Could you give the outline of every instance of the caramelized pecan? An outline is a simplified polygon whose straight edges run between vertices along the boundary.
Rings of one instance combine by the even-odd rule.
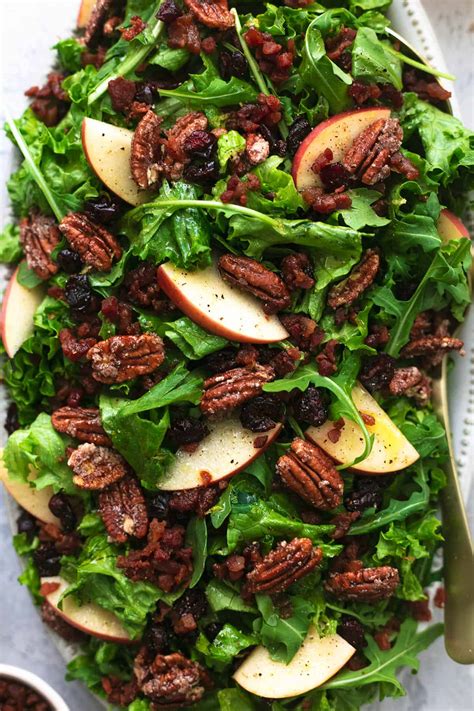
[[[227,0],[184,0],[185,4],[190,10],[197,20],[206,26],[214,29],[223,30],[227,30],[234,26],[235,22],[233,15],[229,12]]]
[[[332,573],[329,577],[325,584],[326,591],[341,600],[366,602],[370,603],[391,597],[395,591],[400,581],[398,569],[387,566],[382,566],[374,568],[363,568],[355,571]]]
[[[402,349],[401,356],[407,358],[411,358],[419,356],[432,356],[434,355],[442,357],[447,353],[453,350],[461,351],[464,345],[463,341],[457,338],[446,336],[428,336],[423,337],[412,340]]]
[[[127,464],[120,454],[109,448],[90,443],[86,443],[81,445],[71,453],[67,463],[74,473],[73,480],[74,484],[80,488],[88,490],[101,490],[123,478],[127,472]]]
[[[143,117],[137,126],[133,136],[131,148],[130,165],[132,177],[139,187],[146,189],[158,183],[161,177],[162,169],[162,148],[163,140],[160,135],[162,119],[150,109]]]
[[[406,391],[415,386],[422,380],[423,376],[422,372],[417,367],[413,366],[412,367],[396,368],[389,384],[389,390],[392,395],[400,396],[406,393]]]
[[[378,251],[374,249],[367,249],[360,262],[354,266],[347,278],[332,287],[329,292],[328,299],[328,303],[331,308],[335,309],[343,305],[351,305],[373,282],[379,269],[380,263],[380,257]]]
[[[28,266],[31,269],[42,279],[47,280],[57,272],[58,266],[51,260],[51,254],[60,241],[61,238],[58,227],[53,218],[36,213],[31,213],[28,218],[21,219],[19,241],[23,248]]]
[[[64,217],[60,224],[59,228],[74,251],[78,253],[84,263],[99,271],[110,271],[114,259],[119,259],[122,254],[122,249],[114,236],[102,226],[92,222],[85,213],[75,212]]]
[[[220,257],[218,263],[219,272],[224,280],[231,285],[252,294],[263,302],[263,310],[268,314],[273,314],[289,306],[291,302],[290,293],[282,279],[276,274],[255,260],[247,257],[238,256],[231,254],[225,254]]]
[[[145,696],[158,704],[157,708],[176,708],[190,705],[199,701],[210,684],[207,674],[198,662],[192,661],[179,652],[166,655],[159,654],[151,658],[148,650],[145,646],[140,651],[134,662],[134,672],[141,691]]]
[[[281,593],[288,589],[294,582],[313,571],[321,561],[323,555],[320,548],[315,548],[311,540],[307,538],[295,538],[289,542],[280,542],[275,549],[269,552],[254,568],[247,576],[243,591],[245,596],[258,593],[269,594]]]
[[[104,446],[111,446],[111,441],[102,426],[99,408],[94,408],[72,407],[64,406],[53,412],[51,419],[53,427],[59,432],[67,434],[83,442],[87,442]]]
[[[110,384],[124,382],[138,376],[147,374],[152,372],[164,361],[165,353],[162,339],[154,334],[143,334],[136,336],[114,336],[104,341],[100,341],[88,351],[87,357],[91,362],[93,379],[103,383]]]
[[[285,256],[282,261],[281,266],[282,277],[288,288],[292,291],[298,289],[309,289],[313,287],[315,283],[313,275],[313,268],[309,257],[304,253],[296,253]]]
[[[184,166],[191,161],[185,149],[186,140],[196,131],[205,131],[208,125],[208,121],[205,115],[201,112],[191,112],[179,118],[171,129],[168,130],[166,139],[164,143],[164,168],[166,177],[172,181],[176,181],[182,177]]]
[[[329,510],[339,506],[342,501],[343,490],[344,486],[342,478],[336,468],[332,459],[318,446],[300,438],[295,438],[287,452],[278,459],[276,466],[276,470],[286,486],[316,508],[322,510]]]
[[[200,405],[201,411],[207,416],[221,414],[241,405],[262,392],[262,385],[274,379],[274,369],[270,365],[262,366],[257,364],[254,368],[237,368],[212,376],[204,381],[204,391]]]
[[[146,503],[139,485],[133,477],[127,475],[100,493],[99,498],[99,511],[108,534],[115,542],[125,543],[130,535],[138,539],[146,536],[148,529],[148,519]]]

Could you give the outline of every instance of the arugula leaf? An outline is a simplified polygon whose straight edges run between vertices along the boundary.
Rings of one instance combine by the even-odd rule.
[[[22,248],[19,242],[19,228],[17,225],[7,224],[4,228],[0,235],[0,262],[5,263],[13,263],[18,261],[22,254]]]
[[[284,214],[295,213],[304,207],[304,203],[296,188],[291,174],[282,167],[284,159],[273,155],[268,158],[253,171],[259,179],[261,186],[259,191],[250,191],[247,196],[247,205],[251,208],[269,214],[276,212],[283,212]],[[264,194],[272,193],[272,199],[265,198]]]
[[[126,645],[104,642],[90,637],[84,648],[84,653],[71,660],[67,667],[68,671],[66,676],[66,680],[79,680],[86,684],[88,688],[100,696],[104,695],[101,681],[103,677],[109,675],[118,679],[128,680],[130,676],[130,669],[133,664],[133,651]]]
[[[18,578],[18,582],[28,588],[34,600],[35,604],[40,605],[44,599],[40,592],[41,582],[38,570],[30,556],[23,571]]]
[[[211,643],[207,639],[202,632],[196,642],[196,648],[204,657],[204,661],[208,667],[218,672],[224,671],[244,649],[254,646],[258,643],[258,638],[254,635],[248,634],[241,631],[231,624],[226,623]]]
[[[193,517],[188,524],[186,532],[186,543],[192,547],[193,551],[193,573],[189,585],[190,588],[194,588],[201,578],[204,572],[207,555],[207,527],[205,518]]]
[[[167,322],[163,328],[163,334],[175,344],[183,353],[188,358],[192,360],[198,360],[225,347],[229,343],[226,339],[209,333],[196,324],[187,317],[182,317],[172,322]]]
[[[352,76],[368,83],[390,83],[399,91],[403,89],[402,74],[402,64],[399,58],[390,51],[387,43],[381,41],[374,30],[368,27],[359,27],[352,48]]]
[[[68,72],[76,72],[82,69],[81,59],[86,47],[74,38],[68,38],[58,42],[53,48],[57,51],[59,64]]]
[[[234,589],[231,585],[215,578],[214,578],[207,584],[205,593],[212,611],[217,613],[225,610],[237,612],[253,613],[257,612],[256,608],[246,603],[242,598],[239,590]]]
[[[164,69],[172,72],[176,72],[184,66],[188,62],[191,57],[191,53],[186,48],[178,48],[174,49],[167,46],[167,44],[162,44],[159,48],[156,54],[149,58],[148,62],[152,65],[157,65]]]
[[[304,640],[308,631],[314,611],[310,602],[299,596],[290,595],[292,615],[286,619],[279,616],[270,596],[258,594],[256,598],[257,605],[262,617],[254,621],[254,629],[259,635],[262,643],[268,650],[272,659],[276,661],[288,664],[297,652]]]
[[[351,199],[351,208],[340,210],[333,212],[329,219],[336,224],[340,221],[340,217],[346,225],[356,230],[360,230],[366,227],[380,227],[390,224],[389,218],[380,217],[373,209],[371,205],[380,199],[380,193],[376,191],[365,188],[360,188],[347,191]]]
[[[237,688],[221,689],[217,694],[218,698],[220,711],[246,711],[257,711],[258,708],[254,699],[240,689]]]

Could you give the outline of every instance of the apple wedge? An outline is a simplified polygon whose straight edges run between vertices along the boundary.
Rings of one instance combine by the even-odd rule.
[[[79,10],[76,23],[78,29],[84,29],[87,25],[89,21],[92,14],[92,11],[97,1],[98,0],[82,0],[80,4]]]
[[[131,176],[130,165],[130,157],[133,132],[127,129],[86,117],[82,124],[82,143],[85,156],[90,166],[97,176],[104,184],[108,188],[119,197],[131,205],[136,206],[152,199],[152,194],[138,187]]]
[[[156,272],[159,285],[171,300],[192,320],[211,333],[237,342],[266,343],[276,342],[288,338],[288,334],[275,314],[270,316],[264,313],[261,302],[251,295],[230,286],[221,278],[215,262],[204,269],[191,272],[177,267],[169,262],[160,266]]]
[[[375,121],[382,118],[387,120],[390,116],[390,110],[386,108],[368,108],[359,110],[345,112],[332,117],[316,126],[301,143],[293,159],[292,174],[296,186],[299,191],[312,187],[320,187],[322,183],[318,175],[312,170],[312,166],[318,156],[327,149],[331,149],[333,156],[332,162],[340,162],[346,152],[360,133]]]
[[[306,693],[320,686],[333,676],[346,664],[357,650],[337,634],[320,638],[314,627],[310,627],[305,640],[296,654],[288,665],[272,660],[267,649],[262,646],[256,647],[248,656],[233,675],[233,679],[245,690],[260,697],[277,699],[288,698]]]
[[[0,331],[2,342],[8,355],[11,359],[33,332],[34,326],[33,317],[44,297],[44,289],[41,284],[29,290],[17,281],[19,266],[11,277],[4,294],[0,317]]]
[[[45,599],[66,622],[85,633],[103,640],[118,643],[129,643],[131,640],[129,635],[116,615],[102,608],[94,602],[86,603],[81,605],[71,596],[66,597],[62,603],[62,610],[58,605],[60,597],[70,584],[59,576],[41,578],[41,587],[47,590],[49,586],[53,591],[45,593]]]
[[[369,433],[374,435],[374,442],[372,450],[369,456],[351,468],[365,474],[374,475],[389,474],[403,469],[414,463],[419,457],[418,452],[369,393],[360,384],[356,384],[352,391],[353,402],[362,415],[366,415],[374,420],[373,424],[366,424]],[[334,423],[329,421],[318,427],[310,427],[305,433],[307,437],[318,445],[335,460],[343,464],[348,464],[363,453],[364,446],[362,434],[359,425],[346,418],[343,428],[339,430],[339,438],[333,442],[329,433],[334,429]]]
[[[202,440],[195,451],[191,453],[181,450],[177,452],[175,460],[158,486],[163,490],[182,490],[210,484],[237,474],[263,453],[280,432],[281,424],[276,425],[272,430],[261,434],[254,433],[242,427],[238,418],[232,417],[212,424],[209,435]],[[265,435],[266,440],[262,446],[256,448],[255,443]]]
[[[6,490],[16,502],[20,506],[37,519],[45,523],[52,523],[61,527],[59,519],[51,513],[48,505],[50,500],[54,493],[52,488],[48,486],[42,489],[37,489],[22,481],[11,479],[5,465],[0,460],[0,480],[3,484]],[[29,479],[34,480],[34,473],[33,469]]]
[[[451,239],[458,239],[463,237],[470,238],[469,232],[463,223],[458,217],[448,210],[444,208],[441,212],[438,219],[437,228],[438,232],[444,241],[447,241]]]

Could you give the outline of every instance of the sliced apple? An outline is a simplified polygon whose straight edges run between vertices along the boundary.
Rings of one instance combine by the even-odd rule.
[[[80,5],[76,23],[77,28],[82,29],[86,27],[91,17],[93,9],[96,4],[97,0],[82,0]]]
[[[288,333],[275,315],[270,316],[264,313],[261,302],[253,296],[231,286],[224,282],[219,273],[215,263],[204,269],[191,272],[177,267],[170,262],[160,266],[157,272],[158,283],[170,299],[192,320],[211,333],[239,342],[264,343],[276,342],[288,338]]]
[[[401,470],[414,463],[419,457],[418,452],[369,393],[360,384],[356,384],[352,391],[353,402],[361,414],[368,416],[367,420],[373,417],[374,423],[366,425],[369,433],[374,435],[374,442],[372,450],[368,457],[352,467],[353,470],[373,475],[382,474],[387,474]],[[306,432],[306,436],[318,445],[334,459],[343,464],[349,463],[362,454],[364,447],[362,432],[359,425],[346,418],[344,425],[340,430],[338,440],[333,442],[330,433],[334,428],[334,423],[329,421],[318,427],[310,427]]]
[[[247,466],[255,459],[260,456],[277,436],[281,428],[281,424],[276,425],[272,430],[261,434],[254,433],[242,427],[239,420],[235,416],[215,423],[211,427],[209,435],[202,440],[195,451],[191,453],[181,450],[177,452],[176,457],[165,477],[158,485],[161,490],[176,490],[189,489],[213,483],[236,474]],[[263,436],[267,438],[262,446],[257,446]]]
[[[321,187],[321,181],[318,175],[313,172],[312,167],[317,157],[327,149],[331,149],[333,156],[332,162],[340,162],[346,152],[360,133],[375,121],[382,118],[387,120],[390,115],[390,110],[386,108],[369,108],[342,113],[332,117],[321,123],[313,129],[300,145],[293,159],[292,174],[297,189],[301,191],[310,187]]]
[[[82,145],[88,163],[99,179],[113,192],[127,203],[136,206],[152,199],[152,193],[139,188],[132,178],[130,168],[130,157],[133,132],[127,129],[86,117],[82,124]]]
[[[46,591],[50,587],[53,591],[45,593],[45,599],[66,622],[85,633],[103,640],[118,643],[127,643],[131,641],[129,635],[116,615],[102,608],[94,602],[80,604],[71,596],[66,597],[62,603],[62,610],[59,606],[60,597],[70,584],[59,576],[41,578],[42,589]]]
[[[0,479],[8,493],[12,496],[16,503],[37,519],[45,523],[52,523],[61,527],[59,519],[52,514],[49,508],[49,502],[54,493],[52,488],[49,486],[39,490],[22,481],[11,479],[5,465],[0,460]],[[34,470],[31,471],[30,480],[35,478]]]
[[[458,217],[448,210],[444,209],[440,213],[437,225],[438,232],[444,241],[447,241],[451,239],[458,239],[462,237],[470,238],[469,232],[463,223]]]
[[[0,317],[0,334],[5,349],[9,357],[13,357],[25,341],[32,335],[34,327],[33,317],[44,297],[44,289],[42,285],[29,289],[21,285],[17,279],[19,266],[11,277],[4,294]]]
[[[247,691],[260,697],[271,698],[288,698],[306,693],[320,686],[333,676],[346,664],[357,650],[337,634],[320,638],[314,627],[311,627],[301,647],[288,665],[272,660],[267,649],[262,646],[256,647],[244,661],[233,675],[234,680]]]

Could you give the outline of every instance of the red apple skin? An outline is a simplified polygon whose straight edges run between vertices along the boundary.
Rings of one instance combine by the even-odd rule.
[[[461,220],[457,216],[447,209],[443,209],[440,214],[437,226],[438,231],[442,238],[446,240],[464,238],[470,238],[469,232]]]
[[[298,173],[303,159],[308,149],[314,141],[319,139],[321,133],[332,126],[334,128],[337,123],[342,119],[346,119],[352,116],[356,117],[369,112],[374,112],[373,122],[379,118],[389,118],[390,114],[390,109],[369,107],[364,109],[349,111],[338,114],[324,121],[315,127],[301,143],[294,157],[292,167],[292,177],[298,189]],[[325,140],[321,144],[319,153],[323,152],[328,146]],[[315,187],[321,183],[315,173]],[[350,147],[349,141],[346,150]]]
[[[124,645],[128,645],[136,643],[136,640],[127,639],[94,633],[78,624],[71,618],[63,613],[60,609],[50,603],[47,597],[45,599],[56,614],[58,614],[63,620],[76,629],[90,636],[100,640]]]
[[[78,29],[82,29],[86,27],[89,21],[94,7],[96,3],[96,0],[82,0],[79,9],[76,24]]]
[[[228,339],[232,341],[254,343],[263,343],[276,342],[283,340],[284,336],[271,341],[259,337],[255,334],[244,335],[240,333],[236,332],[220,323],[213,322],[207,315],[196,309],[195,305],[188,299],[164,270],[162,264],[157,271],[157,280],[159,285],[174,304],[200,326],[211,333]]]

